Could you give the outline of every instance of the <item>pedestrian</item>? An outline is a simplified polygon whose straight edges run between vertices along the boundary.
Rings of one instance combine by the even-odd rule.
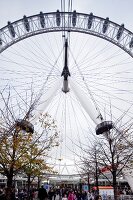
[[[94,198],[93,194],[88,192],[87,196],[88,198],[88,200],[94,200]]]
[[[4,189],[2,187],[0,190],[0,200],[5,200],[5,196]]]
[[[51,187],[48,193],[48,196],[49,200],[52,200],[54,195],[54,191]]]
[[[48,196],[48,195],[46,190],[42,185],[40,189],[39,187],[38,196],[39,200],[45,200]]]
[[[76,194],[75,196],[74,191],[70,191],[68,195],[68,200],[76,200]]]
[[[78,200],[82,200],[82,196],[81,191],[78,191],[76,195],[77,199]]]
[[[64,196],[63,195],[62,200],[68,200],[67,197],[67,195],[65,193]]]
[[[55,188],[53,188],[53,192],[54,200],[56,199],[56,192]]]
[[[95,197],[95,200],[102,200],[102,197],[99,195]]]

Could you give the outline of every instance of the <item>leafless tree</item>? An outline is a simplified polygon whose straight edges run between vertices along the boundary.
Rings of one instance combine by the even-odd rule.
[[[117,182],[117,177],[118,177],[123,173],[123,169],[131,166],[130,163],[132,161],[133,157],[132,144],[133,144],[132,131],[132,124],[130,124],[123,129],[121,127],[117,128],[116,129],[116,125],[114,125],[114,128],[109,131],[98,137],[94,149],[94,144],[93,146],[88,148],[88,152],[87,150],[85,150],[88,154],[86,158],[84,158],[84,164],[85,168],[91,169],[91,171],[95,171],[93,169],[95,168],[96,173],[98,168],[99,173],[103,173],[103,175],[105,175],[103,171],[100,169],[104,168],[112,174],[112,185],[114,189],[114,199],[117,200],[118,191]]]

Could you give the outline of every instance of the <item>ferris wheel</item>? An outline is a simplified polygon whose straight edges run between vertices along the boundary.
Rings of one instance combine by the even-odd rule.
[[[28,17],[24,15],[22,19],[12,22],[9,21],[7,25],[0,29],[0,77],[1,81],[0,90],[3,96],[8,96],[9,91],[12,105],[20,116],[26,111],[23,108],[19,114],[17,110],[18,100],[21,107],[30,105],[31,97],[37,98],[36,104],[34,108],[35,112],[34,118],[30,120],[34,124],[39,116],[40,112],[48,112],[55,119],[60,130],[60,145],[55,152],[50,153],[53,166],[59,165],[57,169],[60,174],[69,174],[69,166],[74,174],[78,168],[75,161],[83,154],[82,147],[87,147],[88,143],[92,141],[95,136],[95,127],[98,135],[119,125],[123,129],[127,127],[131,122],[133,111],[133,77],[133,33],[125,28],[123,23],[120,25],[111,21],[108,17],[106,19],[90,14],[79,13],[75,10],[72,12],[61,12],[58,10],[55,12],[46,13],[40,12],[39,14]],[[0,100],[2,103],[2,96]]]

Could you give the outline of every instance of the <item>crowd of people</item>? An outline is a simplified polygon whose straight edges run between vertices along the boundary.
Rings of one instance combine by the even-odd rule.
[[[64,188],[60,189],[50,188],[48,192],[47,192],[45,188],[43,188],[43,186],[39,189],[38,194],[38,196],[39,200],[44,200],[48,199],[51,200],[55,200],[57,196],[57,199],[60,200],[102,200],[102,197],[101,196],[97,194],[96,196],[96,194],[87,192],[83,190],[82,191],[80,190],[73,190],[69,188]]]
[[[32,188],[29,194],[28,193],[26,189],[18,189],[18,190],[14,188],[13,193],[12,200],[28,200],[26,199],[35,200],[107,200],[112,199],[106,196],[100,195],[94,191],[90,192],[87,191],[87,192],[83,190],[67,188],[68,187],[59,189],[61,188],[50,187],[47,191],[43,185],[38,189]],[[1,188],[0,191],[0,200],[5,200],[5,188]],[[126,189],[122,190],[120,190],[120,195],[128,195],[130,194],[130,190]]]

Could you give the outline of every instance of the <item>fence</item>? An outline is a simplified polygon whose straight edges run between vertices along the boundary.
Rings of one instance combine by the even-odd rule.
[[[119,197],[118,195],[118,200],[133,200],[133,195],[120,195]],[[114,200],[114,197],[112,196],[106,196],[108,197],[103,197],[103,200]]]

